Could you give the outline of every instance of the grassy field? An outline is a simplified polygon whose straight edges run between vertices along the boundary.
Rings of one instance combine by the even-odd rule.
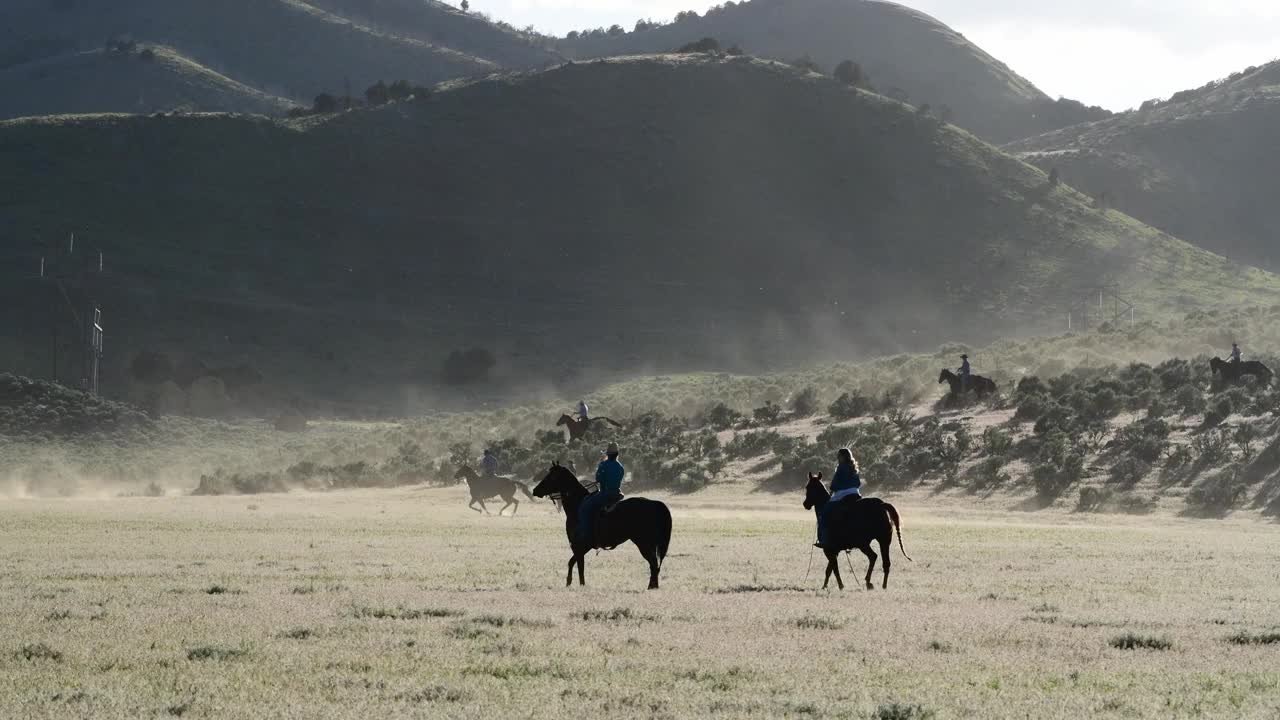
[[[561,518],[547,502],[525,503],[517,518],[482,517],[465,510],[462,490],[421,488],[245,497],[9,501],[0,507],[0,717],[256,717],[731,717],[1269,717],[1280,711],[1280,592],[1275,568],[1280,528],[1251,520],[1208,521],[1016,512],[1003,500],[934,499],[920,491],[891,497],[903,513],[908,563],[895,551],[889,591],[821,592],[818,568],[806,575],[813,521],[793,495],[766,495],[728,484],[691,495],[660,495],[675,511],[675,532],[660,591],[644,593],[646,566],[630,548],[588,558],[586,589],[561,587],[567,554]]]

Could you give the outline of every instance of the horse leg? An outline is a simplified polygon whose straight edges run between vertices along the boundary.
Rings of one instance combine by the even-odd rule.
[[[502,516],[506,508],[512,506],[514,498],[509,498],[504,496],[502,499],[506,502],[499,511],[498,515]]]
[[[660,567],[656,545],[646,549],[637,542],[637,547],[640,551],[643,557],[648,561],[650,569],[650,579],[648,589],[659,589],[659,575]]]
[[[518,511],[519,501],[513,497],[512,504],[514,504],[513,513],[513,518]]]
[[[473,497],[471,501],[468,506],[471,509],[479,513],[482,511],[474,506],[477,502],[477,499]]]
[[[828,588],[831,577],[833,572],[834,562],[829,558],[828,564],[826,568],[825,573],[823,588],[824,590]]]
[[[888,578],[890,573],[891,561],[891,535],[880,537],[878,541],[882,558],[883,576],[883,580],[882,589],[887,589]],[[892,529],[888,530],[891,534]]]
[[[486,514],[490,514],[483,500],[478,498],[474,502],[478,502],[485,515]]]
[[[865,579],[865,584],[867,589],[874,589],[871,577],[876,563],[877,557],[876,553],[872,550],[869,544],[859,548],[869,560],[869,564]],[[886,563],[888,553],[886,551]]]
[[[585,567],[585,552],[584,554],[579,555],[577,560],[578,566],[578,571],[579,583],[581,586],[585,586],[585,579],[584,575]]]
[[[570,587],[572,584],[574,566],[577,561],[578,557],[575,553],[570,559],[568,563],[568,571],[566,579],[566,587]]]
[[[839,589],[843,590],[844,586],[839,567],[838,561],[839,555],[839,551],[832,551],[828,550],[829,568],[834,574]]]

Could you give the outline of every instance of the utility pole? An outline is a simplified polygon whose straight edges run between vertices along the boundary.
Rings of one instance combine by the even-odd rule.
[[[77,339],[81,346],[78,386],[87,392],[97,394],[99,390],[99,378],[105,333],[103,329],[101,308],[95,297],[96,284],[94,280],[105,272],[105,258],[101,251],[87,251],[76,252],[76,237],[72,232],[63,251],[61,244],[55,245],[49,256],[40,258],[40,279],[49,283],[51,287],[48,323],[51,343],[50,367],[50,380],[60,382],[60,326],[69,315],[76,329]]]

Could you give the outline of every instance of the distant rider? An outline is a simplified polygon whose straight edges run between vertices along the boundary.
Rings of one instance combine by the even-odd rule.
[[[622,499],[621,486],[625,473],[625,467],[618,461],[619,449],[616,443],[611,442],[606,451],[606,459],[599,464],[595,477],[598,488],[596,492],[587,496],[580,505],[577,529],[575,535],[579,542],[594,546],[594,520],[599,509],[610,506]]]
[[[836,503],[847,498],[860,499],[860,489],[862,482],[860,478],[859,466],[848,448],[841,448],[837,453],[838,464],[831,481],[831,497],[818,514],[818,541],[815,546],[823,549],[827,541],[826,534],[827,516],[832,510]]]
[[[577,407],[577,411],[578,419],[582,422],[587,422],[589,419],[589,410],[588,406],[584,400],[580,400]]]
[[[1229,358],[1231,363],[1238,364],[1242,361],[1242,353],[1237,343],[1233,342]]]
[[[971,366],[969,361],[969,357],[966,353],[961,355],[962,363],[958,369],[958,373],[960,380],[960,388],[961,393],[967,392],[969,388],[971,375]]]
[[[499,461],[494,452],[491,448],[486,448],[481,463],[485,476],[492,477],[498,476]]]

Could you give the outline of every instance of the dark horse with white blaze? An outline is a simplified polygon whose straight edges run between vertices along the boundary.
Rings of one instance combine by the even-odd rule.
[[[525,483],[498,476],[480,475],[468,466],[462,466],[455,474],[455,480],[465,480],[469,487],[471,498],[468,507],[479,512],[489,513],[483,501],[495,497],[500,497],[507,503],[498,511],[500,516],[507,507],[514,505],[513,517],[518,510],[519,501],[515,498],[517,490],[522,492],[531,500],[533,496]],[[474,507],[479,502],[480,508]]]
[[[649,589],[659,589],[659,573],[669,547],[672,528],[671,513],[664,503],[643,498],[626,498],[617,503],[612,509],[596,518],[594,525],[596,537],[592,539],[576,538],[575,531],[578,521],[578,509],[589,493],[571,471],[557,463],[552,465],[547,475],[533,490],[533,496],[558,498],[567,515],[566,530],[573,553],[568,563],[567,587],[572,584],[574,566],[577,565],[579,584],[585,586],[584,563],[586,554],[595,547],[613,548],[628,541],[633,542],[650,565]]]
[[[1270,383],[1274,375],[1271,369],[1261,362],[1254,360],[1243,361],[1236,363],[1225,361],[1218,357],[1214,357],[1209,361],[1213,374],[1220,374],[1224,380],[1234,383],[1239,382],[1242,377],[1248,375],[1253,376],[1261,383],[1265,385]]]
[[[878,555],[871,549],[871,541],[878,542],[883,560],[883,588],[887,589],[887,584],[891,566],[890,553],[894,532],[896,528],[900,548],[904,556],[911,560],[902,544],[899,515],[894,506],[877,498],[848,499],[838,501],[826,519],[827,541],[823,550],[828,560],[823,588],[827,588],[833,572],[840,589],[844,589],[838,563],[839,552],[858,549],[870,560],[865,579],[867,589],[875,589],[871,579]],[[829,501],[831,496],[822,482],[823,474],[810,473],[803,506],[820,514]]]
[[[556,423],[557,427],[562,426],[567,426],[569,434],[569,438],[570,442],[574,440],[579,439],[587,432],[591,424],[598,422],[605,422],[617,428],[623,428],[621,424],[607,417],[590,417],[586,420],[582,420],[574,418],[567,414],[562,414]]]
[[[997,391],[996,383],[991,379],[977,375],[969,375],[968,390],[972,391],[979,397],[984,397],[993,394]],[[947,382],[950,386],[950,391],[952,395],[958,396],[962,394],[962,378],[949,369],[942,369],[937,383]]]

